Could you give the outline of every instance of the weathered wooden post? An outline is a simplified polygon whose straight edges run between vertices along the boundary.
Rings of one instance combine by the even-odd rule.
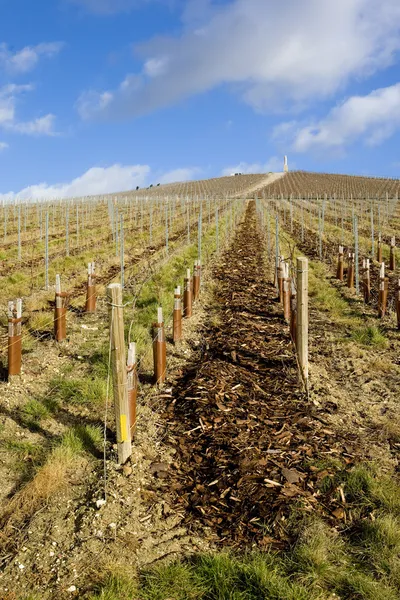
[[[292,341],[296,346],[296,338],[297,316],[297,294],[295,286],[293,279],[291,281],[291,286],[290,309],[290,332]]]
[[[308,391],[308,375],[309,371],[308,362],[308,258],[301,257],[297,259],[297,317],[296,340],[296,345],[300,370],[303,381],[306,388]]]
[[[95,264],[95,262],[88,263],[88,270],[87,291],[87,295],[86,299],[85,312],[92,313],[96,311],[96,286],[95,279],[96,281],[95,268]]]
[[[279,259],[278,268],[278,282],[279,299],[283,304],[283,289],[284,269],[284,258],[282,255]]]
[[[348,257],[348,261],[347,282],[347,287],[350,289],[354,289],[354,253],[349,253]]]
[[[166,342],[163,318],[163,312],[161,307],[158,308],[157,323],[153,323],[153,343],[154,375],[155,383],[160,384],[164,383],[166,376]]]
[[[400,278],[398,281],[397,293],[396,304],[397,322],[398,329],[400,330]]]
[[[290,286],[289,269],[289,265],[286,261],[282,263],[283,269],[283,306],[284,318],[287,324],[290,322],[290,291],[291,293]]]
[[[338,263],[337,268],[337,272],[336,276],[338,280],[343,281],[344,277],[344,249],[342,245],[339,245]]]
[[[381,233],[379,233],[378,236],[377,256],[377,260],[381,265],[382,261],[382,242]]]
[[[22,330],[21,332],[22,324],[22,299],[18,299],[15,302],[11,300],[8,304],[8,376],[10,377],[22,374],[21,373],[22,355]]]
[[[136,361],[136,344],[130,341],[128,349],[127,370],[127,381],[128,397],[129,415],[130,435],[132,440],[134,439],[136,430],[137,410],[137,399],[138,379]]]
[[[56,276],[55,303],[54,326],[54,333],[56,341],[60,342],[66,339],[66,318],[68,299],[68,294],[62,292],[60,275],[58,273]]]
[[[200,260],[196,260],[194,265],[193,278],[193,300],[197,300],[199,296],[200,290],[200,285],[201,269]]]
[[[183,316],[187,318],[192,316],[192,297],[191,280],[191,276],[190,269],[187,269],[187,274],[184,280],[184,295],[183,312]]]
[[[109,306],[110,326],[111,361],[113,385],[116,428],[118,455],[118,463],[123,465],[132,453],[131,443],[129,413],[128,394],[126,361],[124,331],[122,297],[122,286],[116,282],[107,286],[107,301]]]
[[[390,250],[390,264],[389,266],[390,270],[394,271],[396,267],[395,252],[395,246],[396,244],[395,237],[391,237]]]
[[[364,259],[363,262],[363,291],[364,301],[365,303],[369,303],[370,299],[370,260],[368,259]]]
[[[388,292],[388,283],[389,281],[387,277],[385,277],[385,264],[386,263],[382,262],[380,269],[379,293],[378,306],[378,313],[380,318],[384,317],[386,313]]]
[[[174,299],[173,322],[173,342],[176,343],[180,341],[182,337],[182,311],[181,290],[180,286],[177,286],[174,291]]]

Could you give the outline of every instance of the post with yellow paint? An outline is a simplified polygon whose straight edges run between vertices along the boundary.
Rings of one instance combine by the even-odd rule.
[[[131,444],[128,395],[127,375],[125,349],[122,296],[122,285],[115,283],[107,286],[107,299],[109,307],[110,325],[111,360],[114,400],[118,454],[118,464],[124,464],[130,456],[132,451]]]

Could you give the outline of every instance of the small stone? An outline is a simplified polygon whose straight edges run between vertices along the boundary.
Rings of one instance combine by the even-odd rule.
[[[100,500],[96,500],[96,504],[97,508],[100,508],[106,504],[106,500],[104,499],[98,499]]]
[[[76,591],[76,587],[75,585],[71,585],[67,590],[68,592],[72,593]]]

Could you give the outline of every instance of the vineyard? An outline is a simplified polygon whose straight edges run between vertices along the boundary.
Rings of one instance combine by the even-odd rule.
[[[399,180],[295,172],[283,174],[244,175],[156,186],[103,197],[5,204],[1,207],[0,294],[0,470],[2,481],[0,493],[0,600],[79,599],[94,600],[400,600],[400,483],[398,478],[400,353],[400,277],[397,245],[400,222]]]

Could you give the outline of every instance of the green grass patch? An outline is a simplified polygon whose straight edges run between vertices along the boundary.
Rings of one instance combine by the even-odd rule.
[[[378,468],[360,465],[348,471],[342,470],[336,474],[333,492],[341,485],[346,500],[345,511],[353,518],[342,526],[335,526],[312,514],[304,517],[304,512],[294,515],[286,521],[286,530],[295,542],[283,552],[253,551],[239,553],[221,552],[200,555],[145,570],[137,577],[106,576],[103,585],[98,585],[94,594],[87,596],[92,600],[116,600],[128,598],[138,600],[335,600],[400,600],[400,485],[395,473],[381,474]]]
[[[101,451],[103,440],[103,432],[100,426],[86,425],[79,425],[69,429],[63,436],[61,442],[62,447],[70,450],[74,454],[80,454],[87,451],[93,454],[97,454]]]
[[[56,402],[62,402],[79,405],[103,405],[106,398],[106,380],[97,376],[84,375],[81,379],[71,378],[59,376],[51,380],[50,384],[51,394],[51,399]]]
[[[48,408],[40,401],[34,398],[32,398],[22,407],[20,413],[23,424],[29,428],[34,428],[38,426],[42,420],[50,416],[50,412]]]
[[[109,575],[104,583],[105,584],[98,585],[93,594],[88,595],[88,600],[133,600],[136,596],[136,586],[134,582],[126,577],[125,576]]]
[[[367,326],[358,328],[353,331],[350,336],[351,340],[361,345],[369,347],[374,347],[383,348],[388,345],[388,340],[383,331],[379,327],[373,326]]]

